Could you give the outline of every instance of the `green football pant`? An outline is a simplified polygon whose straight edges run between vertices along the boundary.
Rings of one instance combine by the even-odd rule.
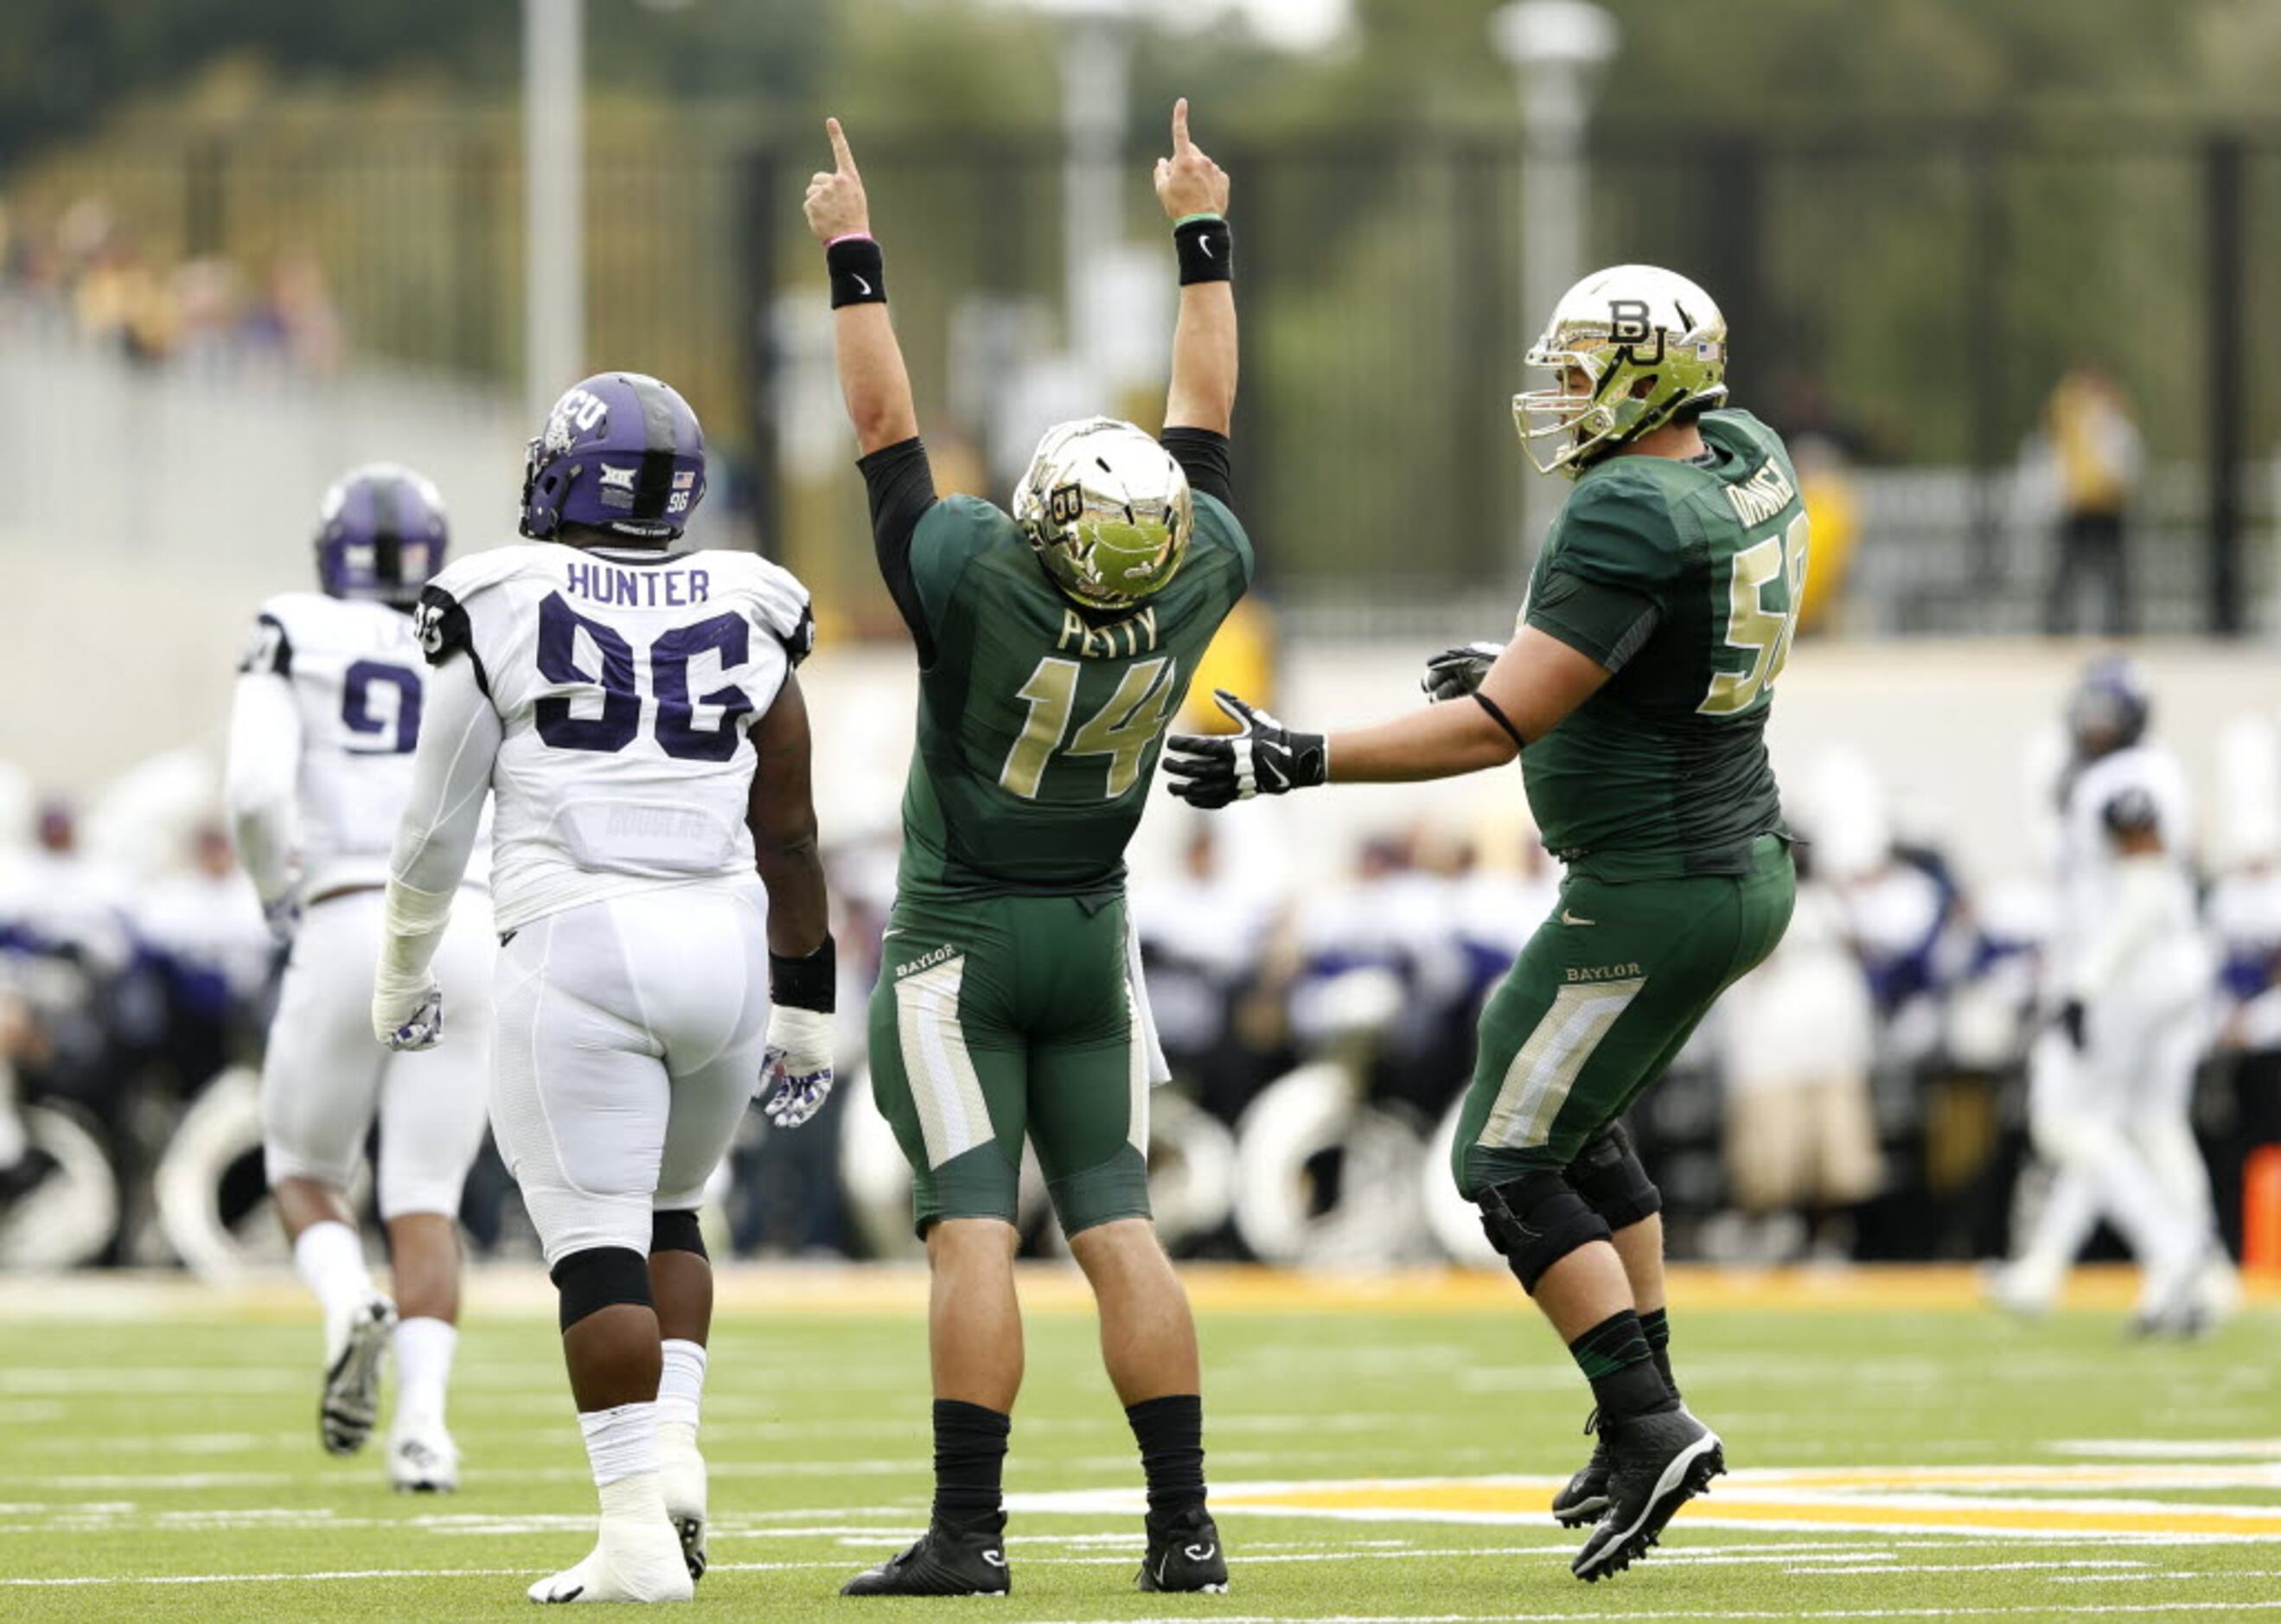
[[[1771,952],[1789,922],[1795,893],[1794,868],[1784,839],[1768,834],[1753,847],[1749,874],[1610,884],[1573,873],[1564,881],[1557,906],[1483,1008],[1475,1069],[1453,1144],[1453,1172],[1466,1197],[1529,1172],[1565,1170],[1592,1135],[1621,1115],[1669,1066],[1717,997]]]
[[[899,899],[882,947],[882,970],[869,1009],[873,1094],[914,1172],[915,1215],[920,1234],[942,1218],[992,1218],[1016,1222],[1024,1138],[1034,1145],[1056,1213],[1069,1235],[1114,1219],[1150,1216],[1146,1162],[1149,1070],[1131,1012],[1124,903],[1065,897],[1007,897],[953,902]]]

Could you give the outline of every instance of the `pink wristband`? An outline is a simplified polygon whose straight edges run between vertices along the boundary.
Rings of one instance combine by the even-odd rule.
[[[856,231],[845,234],[828,239],[824,245],[829,249],[845,242],[854,241],[874,241],[872,234],[868,231]]]

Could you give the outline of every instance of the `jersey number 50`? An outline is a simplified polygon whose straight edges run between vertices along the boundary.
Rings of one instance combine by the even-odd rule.
[[[641,731],[643,702],[635,677],[636,655],[627,638],[611,625],[578,614],[558,594],[551,594],[541,605],[536,660],[548,682],[600,690],[604,699],[598,715],[573,715],[568,697],[547,697],[535,705],[535,728],[543,741],[552,747],[614,754],[631,744]],[[688,677],[690,661],[701,651],[716,651],[723,670],[746,664],[749,657],[749,622],[739,615],[726,613],[660,633],[646,652],[650,691],[658,700],[653,735],[665,754],[677,759],[720,762],[731,759],[741,738],[739,721],[753,707],[744,689],[729,684],[705,694],[697,702],[721,708],[721,717],[714,728],[694,729]],[[578,644],[581,632],[590,640],[602,668],[598,675],[580,668]]]
[[[1764,692],[1769,691],[1786,663],[1804,594],[1808,557],[1808,520],[1801,511],[1779,536],[1770,537],[1733,555],[1727,644],[1751,654],[1751,663],[1743,672],[1715,672],[1698,713],[1728,716],[1748,711]],[[1786,587],[1782,607],[1767,607],[1764,589],[1779,579]]]

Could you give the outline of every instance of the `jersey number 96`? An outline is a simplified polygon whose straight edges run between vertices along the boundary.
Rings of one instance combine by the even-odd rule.
[[[643,700],[635,679],[636,653],[627,638],[613,626],[578,614],[558,594],[551,594],[540,607],[537,658],[542,674],[552,683],[600,690],[604,699],[598,714],[574,715],[569,698],[554,696],[539,700],[535,706],[535,731],[550,747],[611,754],[625,749],[641,731]],[[689,693],[689,665],[700,652],[715,651],[723,670],[746,664],[749,657],[749,623],[742,615],[727,613],[661,632],[646,651],[650,691],[657,700],[653,734],[663,753],[677,759],[720,762],[731,759],[742,736],[738,722],[753,707],[745,690],[731,683],[707,692],[695,702],[721,708],[719,722],[710,729],[692,727],[693,704]],[[582,632],[599,661],[599,673],[582,669],[578,646]]]

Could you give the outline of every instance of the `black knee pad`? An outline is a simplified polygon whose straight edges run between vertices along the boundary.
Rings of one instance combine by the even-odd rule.
[[[1660,1192],[1648,1176],[1621,1123],[1611,1123],[1588,1140],[1566,1172],[1567,1180],[1591,1208],[1619,1231],[1661,1211]]]
[[[1593,1242],[1611,1240],[1610,1224],[1592,1209],[1560,1173],[1546,1171],[1527,1173],[1510,1181],[1485,1188],[1473,1198],[1482,1210],[1484,1232],[1523,1286],[1533,1295],[1540,1278],[1566,1255]]]
[[[591,1314],[615,1304],[653,1306],[647,1261],[642,1254],[620,1247],[600,1247],[569,1254],[549,1271],[560,1295],[560,1326],[565,1332]]]
[[[653,1211],[651,1252],[680,1251],[693,1253],[702,1259],[709,1257],[702,1237],[698,1214],[695,1210],[673,1210]]]

